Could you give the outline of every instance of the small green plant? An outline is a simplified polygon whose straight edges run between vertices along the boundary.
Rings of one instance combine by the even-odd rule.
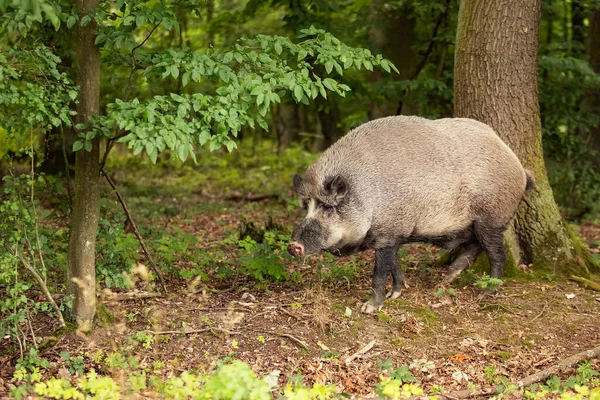
[[[153,360],[152,364],[154,369],[157,370],[159,370],[165,367],[165,365],[164,361],[160,360]]]
[[[388,359],[385,361],[378,359],[378,370],[386,371],[393,380],[398,380],[404,382],[417,382],[417,380],[414,376],[410,370],[411,368],[404,365],[396,368],[393,365],[391,359]]]
[[[493,278],[484,273],[482,276],[477,279],[474,283],[474,285],[483,289],[485,289],[498,290],[499,286],[503,284],[503,281],[497,278]]]
[[[489,383],[493,383],[494,382],[494,378],[496,374],[496,369],[492,366],[486,366],[484,369],[484,377],[485,377],[487,382]]]
[[[256,337],[256,340],[261,343],[264,344],[265,344],[265,340],[266,341],[264,337],[265,336],[259,335],[261,336]]]
[[[124,315],[130,323],[133,323],[137,321],[137,315],[136,313],[132,311],[133,312],[127,312],[127,310],[124,314]]]
[[[154,342],[154,337],[152,334],[141,331],[138,331],[133,337],[133,339],[137,342],[142,345],[142,347],[146,349],[150,349],[152,346]]]
[[[415,359],[408,367],[412,370],[417,370],[423,372],[427,372],[432,369],[435,368],[435,364],[431,361],[429,361],[425,359]]]
[[[251,277],[255,280],[261,282],[267,279],[274,281],[282,281],[286,280],[299,281],[300,277],[298,274],[290,275],[285,270],[284,260],[288,260],[290,256],[287,254],[286,246],[290,236],[278,233],[275,231],[266,231],[260,243],[248,236],[238,241],[239,253],[240,272]]]
[[[46,369],[50,367],[49,361],[39,355],[37,350],[33,347],[31,347],[28,353],[18,359],[16,365],[16,369],[22,369],[30,371],[33,371],[33,368],[37,368]]]
[[[456,295],[456,290],[452,288],[446,288],[440,287],[436,292],[437,295],[443,297],[447,295],[453,297],[457,296]]]
[[[76,373],[80,375],[84,375],[84,360],[82,356],[72,357],[71,358],[70,353],[65,351],[60,353],[61,358],[62,358],[67,362],[67,366],[69,371],[72,375]]]

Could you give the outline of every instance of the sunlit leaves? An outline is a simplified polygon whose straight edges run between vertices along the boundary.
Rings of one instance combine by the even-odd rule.
[[[144,75],[149,82],[180,78],[183,86],[206,81],[216,83],[216,91],[211,94],[171,94],[167,96],[155,96],[142,104],[134,100],[127,102],[117,101],[109,106],[108,113],[104,119],[104,124],[115,124],[122,130],[131,131],[119,141],[128,143],[135,153],[145,151],[154,162],[159,152],[169,149],[182,160],[195,155],[196,146],[202,146],[211,151],[224,146],[230,151],[236,147],[234,139],[245,125],[254,129],[256,124],[267,131],[268,125],[265,119],[273,105],[281,102],[281,96],[287,93],[297,102],[307,104],[318,96],[327,97],[328,91],[344,96],[351,88],[337,81],[346,68],[364,68],[372,70],[375,65],[385,70],[395,69],[391,63],[380,56],[374,56],[367,50],[348,47],[333,36],[321,30],[312,27],[301,32],[302,41],[295,43],[286,37],[258,35],[254,38],[244,38],[231,48],[222,51],[214,49],[202,53],[188,49],[173,48],[162,52],[148,53]],[[131,17],[122,24],[134,23]]]
[[[36,45],[30,48],[15,47],[5,52],[0,52],[0,127],[9,128],[9,134],[28,134],[31,130],[41,129],[45,130],[62,125],[71,125],[70,117],[75,114],[70,109],[70,105],[77,95],[77,89],[64,73],[59,72],[58,67],[60,60],[49,49],[42,45]]]

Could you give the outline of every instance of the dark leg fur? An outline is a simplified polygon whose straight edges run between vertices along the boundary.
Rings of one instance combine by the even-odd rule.
[[[467,244],[463,250],[452,263],[449,267],[442,282],[443,285],[448,285],[452,283],[460,274],[464,269],[473,264],[478,256],[482,251],[481,245],[477,242],[474,242]]]
[[[383,304],[385,297],[385,288],[388,277],[391,273],[394,284],[394,292],[396,287],[403,287],[403,282],[402,275],[397,262],[396,255],[399,246],[392,246],[382,249],[376,250],[376,260],[373,274],[372,285],[373,293],[370,300],[362,306],[362,311],[366,313],[372,313],[380,309]]]
[[[506,257],[504,245],[504,233],[507,227],[492,227],[476,222],[475,231],[476,236],[487,255],[491,266],[490,276],[493,278],[501,278]]]

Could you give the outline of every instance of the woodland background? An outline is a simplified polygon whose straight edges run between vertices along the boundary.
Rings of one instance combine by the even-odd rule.
[[[462,18],[457,0],[330,0],[254,0],[106,1],[0,0],[0,172],[3,176],[0,221],[0,393],[19,398],[32,393],[55,398],[86,397],[327,398],[340,393],[397,397],[467,390],[533,398],[598,398],[598,360],[574,362],[526,386],[518,380],[600,343],[598,297],[593,291],[600,263],[600,4],[597,0],[512,1],[504,8],[485,7],[486,1],[464,0]],[[354,127],[374,118],[398,114],[438,118],[469,114],[468,82],[456,87],[459,75],[475,82],[479,74],[455,55],[457,37],[494,21],[520,20],[520,10],[531,12],[540,28],[533,68],[538,79],[539,120],[547,178],[565,225],[564,238],[575,247],[570,261],[549,266],[537,253],[554,257],[555,242],[543,242],[509,269],[499,297],[480,301],[479,290],[493,284],[481,265],[466,271],[454,289],[435,289],[441,270],[438,249],[424,245],[408,245],[400,254],[411,288],[374,318],[360,315],[356,307],[369,291],[371,252],[337,260],[328,255],[294,261],[285,250],[290,231],[302,215],[290,187],[292,174],[303,171],[324,149]],[[520,104],[504,104],[497,109],[499,119],[516,121],[527,112]],[[515,58],[509,42],[495,57]],[[458,21],[468,15],[476,21],[461,32]],[[546,171],[543,165],[537,173],[543,193]],[[496,98],[492,88],[481,103],[493,104]],[[490,48],[483,46],[472,53],[484,59]],[[584,287],[565,279],[575,273]],[[541,216],[554,213],[539,206]]]

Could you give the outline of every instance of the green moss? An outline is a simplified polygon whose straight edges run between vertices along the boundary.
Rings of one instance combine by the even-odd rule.
[[[430,325],[436,323],[439,319],[439,315],[435,313],[425,306],[420,306],[414,305],[408,302],[401,299],[397,299],[389,301],[389,306],[397,310],[403,310],[407,311],[416,316],[424,322]]]
[[[96,321],[100,326],[104,327],[110,324],[114,321],[114,317],[104,303],[97,301],[96,304],[96,313],[95,317]]]
[[[38,350],[40,353],[56,345],[60,337],[66,334],[77,331],[77,325],[69,322],[66,322],[65,326],[60,328],[54,332],[48,337],[38,346]]]
[[[505,351],[498,351],[491,354],[492,358],[504,360],[507,360],[513,357],[514,356],[510,353]]]
[[[378,312],[377,317],[378,317],[378,321],[384,323],[388,323],[390,322],[392,318],[390,315],[383,312]]]

